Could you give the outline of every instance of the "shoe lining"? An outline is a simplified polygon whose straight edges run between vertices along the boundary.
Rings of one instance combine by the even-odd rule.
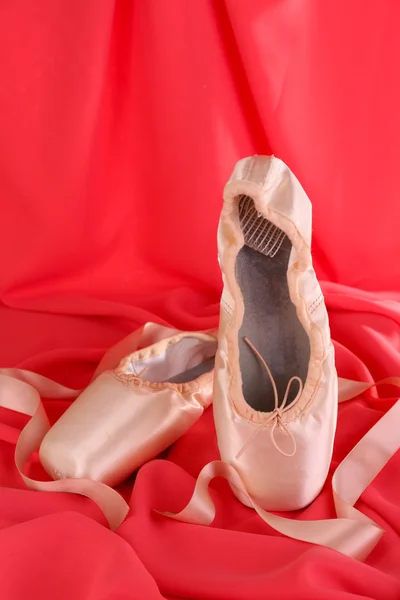
[[[280,405],[283,399],[290,377],[298,376],[304,383],[306,379],[310,354],[310,346],[308,337],[296,314],[296,309],[290,298],[287,280],[287,270],[292,246],[288,237],[280,230],[257,213],[252,199],[247,196],[239,196],[239,216],[246,243],[239,252],[236,261],[236,278],[242,294],[244,303],[244,316],[242,325],[239,331],[239,359],[242,378],[243,394],[247,403],[255,410],[266,412],[274,411],[274,395],[270,379],[245,341],[245,336],[253,343],[269,366],[277,386]],[[293,385],[287,405],[295,398],[297,391]]]
[[[189,336],[181,338],[177,343],[168,345],[162,353],[145,358],[141,360],[133,360],[127,365],[126,373],[137,375],[143,371],[143,378],[151,382],[186,383],[192,381],[204,373],[212,369],[214,365],[214,357],[216,352],[217,344],[216,340],[205,340],[194,337]]]
[[[172,378],[167,380],[168,382],[173,383],[185,383],[193,381],[199,377],[203,374],[210,371],[214,368],[215,357],[212,357],[190,369],[172,377]]]

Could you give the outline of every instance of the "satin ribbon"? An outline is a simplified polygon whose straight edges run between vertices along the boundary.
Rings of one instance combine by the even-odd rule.
[[[15,463],[21,477],[28,488],[39,491],[48,492],[64,492],[80,494],[93,500],[102,511],[109,524],[110,528],[114,530],[123,522],[129,510],[129,506],[118,492],[106,485],[90,479],[73,479],[69,478],[52,481],[41,481],[32,479],[23,473],[24,466],[29,457],[39,449],[40,445],[50,426],[41,398],[55,398],[74,399],[81,391],[66,387],[38,374],[23,369],[0,369],[0,406],[31,416],[29,421],[22,431],[16,443],[15,456]],[[179,331],[152,323],[148,323],[125,338],[106,353],[97,368],[93,378],[108,369],[116,367],[123,357],[141,347],[145,347],[174,334]]]
[[[215,461],[206,465],[199,474],[193,495],[188,505],[179,513],[161,513],[175,520],[204,525],[209,525],[215,517],[215,508],[208,490],[209,482],[216,477],[223,477],[242,492],[262,519],[277,531],[294,539],[329,547],[357,560],[364,560],[385,532],[373,521],[354,507],[357,500],[398,449],[400,445],[400,399],[369,431],[358,443],[336,469],[332,479],[332,486],[337,518],[317,521],[304,521],[285,518],[265,511],[254,502],[247,492],[238,472],[230,465],[221,461]],[[44,377],[28,371],[16,369],[1,369],[0,374],[0,406],[26,414],[32,417],[22,431],[16,444],[15,461],[18,470],[27,487],[35,490],[76,493],[92,499],[103,512],[112,530],[116,529],[126,517],[129,507],[123,498],[113,489],[99,482],[87,479],[68,479],[53,481],[40,481],[27,477],[22,470],[27,460],[38,448],[50,426],[40,397],[74,398],[81,392],[61,385]],[[95,376],[106,369],[115,367],[121,358],[139,347],[146,346],[177,332],[149,322],[107,352],[96,371]],[[347,401],[378,385],[389,384],[400,387],[400,377],[390,377],[375,383],[363,383],[339,378],[339,402]]]
[[[187,506],[178,513],[160,513],[176,520],[202,525],[210,525],[215,517],[215,508],[208,489],[209,483],[216,477],[222,477],[246,496],[249,503],[263,520],[277,531],[291,538],[328,547],[357,560],[364,561],[384,534],[384,530],[371,519],[354,507],[356,502],[364,491],[400,447],[400,399],[394,406],[373,426],[339,465],[332,478],[332,488],[337,518],[315,521],[304,521],[285,518],[263,510],[248,494],[240,476],[232,465],[219,461],[208,463],[199,474],[193,495]],[[339,379],[339,402],[347,401],[378,385],[390,384],[400,388],[400,377],[391,377],[372,384]]]

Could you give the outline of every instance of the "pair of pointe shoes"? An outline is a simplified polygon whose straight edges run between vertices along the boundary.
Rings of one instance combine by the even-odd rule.
[[[53,479],[88,478],[115,486],[147,461],[155,457],[180,437],[201,415],[212,402],[221,460],[235,469],[242,482],[242,487],[232,485],[233,491],[243,503],[267,510],[296,510],[308,505],[319,493],[326,479],[331,459],[337,416],[338,386],[326,307],[312,264],[311,249],[311,204],[297,179],[282,161],[274,157],[255,156],[238,162],[226,186],[218,233],[219,258],[224,286],[222,295],[219,332],[178,333],[125,357],[117,369],[102,373],[75,401],[43,439],[39,452],[41,463]]]
[[[198,477],[191,501],[179,514],[161,513],[177,520],[208,526],[214,520],[215,508],[207,486],[214,477],[227,478],[237,499],[254,509],[272,529],[295,539],[325,546],[355,559],[364,560],[385,533],[380,526],[354,506],[359,497],[400,447],[400,399],[391,407],[346,456],[332,475],[332,490],[336,517],[318,521],[286,518],[267,511],[289,511],[303,508],[315,499],[325,483],[331,459],[337,416],[337,405],[383,383],[400,387],[400,377],[390,377],[374,384],[337,379],[326,307],[311,261],[311,204],[297,179],[283,162],[273,157],[256,156],[239,161],[225,189],[218,234],[219,259],[223,278],[219,331],[178,332],[151,323],[131,335],[102,359],[92,383],[81,394],[31,372],[14,369],[0,369],[0,405],[33,416],[18,437],[14,463],[27,486],[34,490],[79,493],[92,499],[101,509],[113,530],[121,525],[130,507],[112,487],[174,443],[202,414],[212,401],[221,460],[205,464]],[[77,398],[51,429],[40,397]],[[54,481],[36,481],[24,473],[24,463],[38,448],[41,462]],[[128,354],[118,365],[116,358]]]

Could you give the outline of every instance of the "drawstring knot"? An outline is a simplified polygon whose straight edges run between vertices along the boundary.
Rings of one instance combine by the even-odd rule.
[[[143,382],[141,378],[142,374],[148,369],[145,366],[140,372],[136,374],[132,374],[121,372],[117,370],[114,370],[115,377],[125,385],[129,386],[133,391],[137,390],[142,386]]]
[[[288,382],[282,403],[279,405],[279,398],[276,384],[271,372],[266,362],[259,352],[246,336],[244,340],[255,354],[258,358],[268,374],[273,389],[275,406],[269,416],[260,426],[247,441],[235,457],[238,460],[248,446],[268,424],[273,423],[271,429],[271,441],[274,446],[283,456],[290,457],[295,455],[297,448],[296,440],[294,436],[283,420],[284,413],[299,399],[303,390],[303,384],[301,379],[297,376],[292,377]],[[286,433],[292,443],[292,452],[287,452],[280,447],[275,437],[275,433],[277,426]],[[288,407],[286,406],[293,381],[297,381],[299,385],[299,389],[295,398]]]

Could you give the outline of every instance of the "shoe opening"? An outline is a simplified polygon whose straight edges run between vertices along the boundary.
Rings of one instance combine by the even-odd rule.
[[[214,365],[214,359],[217,347],[217,342],[213,339],[208,340],[190,336],[182,337],[178,342],[166,346],[165,350],[159,354],[150,356],[140,360],[133,360],[127,364],[125,373],[137,375],[143,372],[143,379],[155,383],[165,382],[176,383],[187,383],[197,378],[201,375],[213,369]]]
[[[269,412],[274,410],[274,393],[269,376],[245,340],[249,339],[267,363],[275,381],[281,405],[289,380],[293,377],[298,377],[305,383],[310,355],[310,341],[296,313],[296,308],[290,298],[287,277],[288,266],[292,245],[290,240],[285,233],[257,212],[252,199],[248,196],[242,195],[237,198],[240,224],[244,237],[244,245],[239,252],[236,261],[236,278],[242,294],[244,305],[244,313],[243,322],[239,331],[239,359],[242,378],[242,387],[245,400],[255,410]],[[297,390],[294,385],[286,402],[287,406],[295,399]]]

